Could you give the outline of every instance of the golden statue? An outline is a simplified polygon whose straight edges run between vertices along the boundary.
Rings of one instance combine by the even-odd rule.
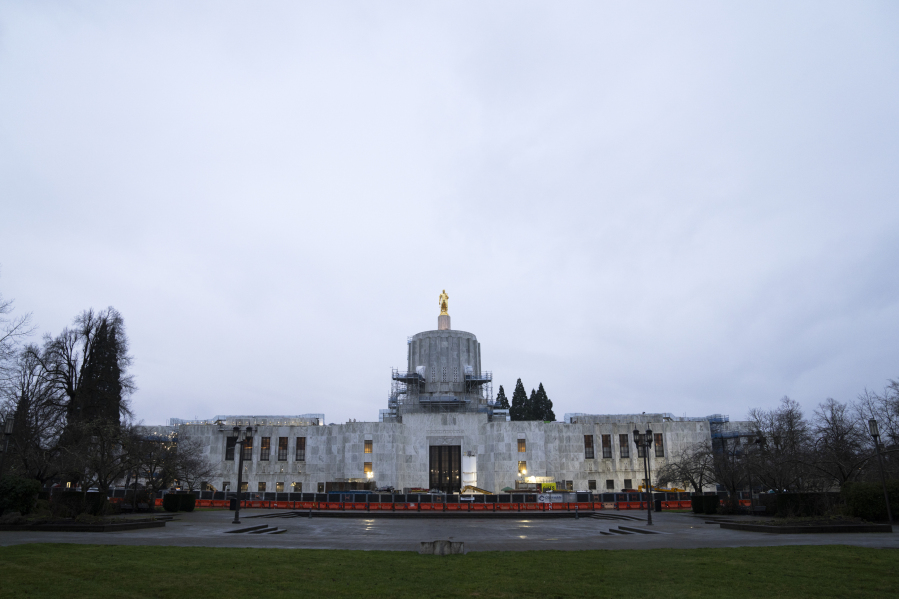
[[[439,304],[441,312],[439,313],[442,315],[448,315],[448,297],[449,297],[446,293],[445,288],[441,294],[440,293],[439,300]]]

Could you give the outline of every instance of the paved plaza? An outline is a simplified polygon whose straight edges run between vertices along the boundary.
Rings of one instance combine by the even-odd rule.
[[[277,513],[270,510],[244,510],[241,514],[242,525],[232,525],[233,511],[201,511],[179,514],[163,528],[105,533],[35,532],[0,532],[0,545],[31,543],[70,543],[127,545],[290,548],[417,551],[421,541],[448,540],[464,542],[466,551],[630,549],[842,544],[879,548],[899,548],[899,533],[774,534],[725,530],[714,524],[707,524],[705,518],[683,513],[657,513],[653,515],[654,526],[647,527],[645,520],[598,519],[589,516],[556,518],[450,518],[306,517],[287,512]],[[264,525],[263,532],[227,533],[234,530]],[[641,534],[636,530],[651,531],[658,534]]]

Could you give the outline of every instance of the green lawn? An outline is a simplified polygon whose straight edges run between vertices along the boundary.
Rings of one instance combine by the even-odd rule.
[[[0,548],[0,597],[178,597],[334,597],[517,597],[744,597],[899,597],[899,550],[832,546],[810,546],[719,549],[555,552],[551,551],[471,553],[465,556],[439,557],[393,552],[33,544]]]

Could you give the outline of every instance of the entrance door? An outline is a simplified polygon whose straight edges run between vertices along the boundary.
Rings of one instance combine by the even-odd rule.
[[[439,490],[449,493],[458,493],[461,489],[461,446],[450,446],[430,446],[430,467],[429,488]]]

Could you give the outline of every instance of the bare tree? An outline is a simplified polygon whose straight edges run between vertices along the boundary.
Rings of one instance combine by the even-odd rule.
[[[31,323],[31,313],[18,316],[11,316],[14,308],[12,300],[6,300],[0,294],[0,379],[5,379],[13,369],[20,344],[23,339],[34,332],[34,328]]]
[[[679,452],[669,458],[664,466],[658,471],[657,478],[658,485],[665,485],[672,483],[685,487],[692,487],[696,493],[701,493],[706,485],[712,480],[713,456],[710,443],[699,443],[694,445],[681,448]]]
[[[178,480],[190,491],[197,489],[205,482],[214,476],[218,471],[217,467],[210,462],[206,453],[206,445],[197,439],[186,438],[178,441],[177,450],[177,458],[176,475]]]
[[[763,485],[776,490],[803,490],[812,480],[808,463],[808,452],[811,437],[808,422],[804,419],[800,404],[785,396],[777,409],[768,411],[757,409],[749,410],[749,420],[753,422],[757,435],[764,440],[762,450],[755,460],[752,476],[758,476]]]
[[[70,480],[79,482],[85,492],[95,485],[101,493],[105,493],[115,481],[124,477],[134,465],[135,453],[135,433],[133,427],[127,424],[122,425],[118,423],[90,421],[66,425],[75,427],[74,441],[61,446],[61,465]]]
[[[810,457],[809,464],[823,476],[829,485],[841,486],[846,483],[857,479],[867,463],[875,454],[865,430],[865,424],[858,414],[858,410],[854,410],[848,405],[829,398],[815,409],[812,425],[812,433],[814,437],[814,444],[809,453]]]

